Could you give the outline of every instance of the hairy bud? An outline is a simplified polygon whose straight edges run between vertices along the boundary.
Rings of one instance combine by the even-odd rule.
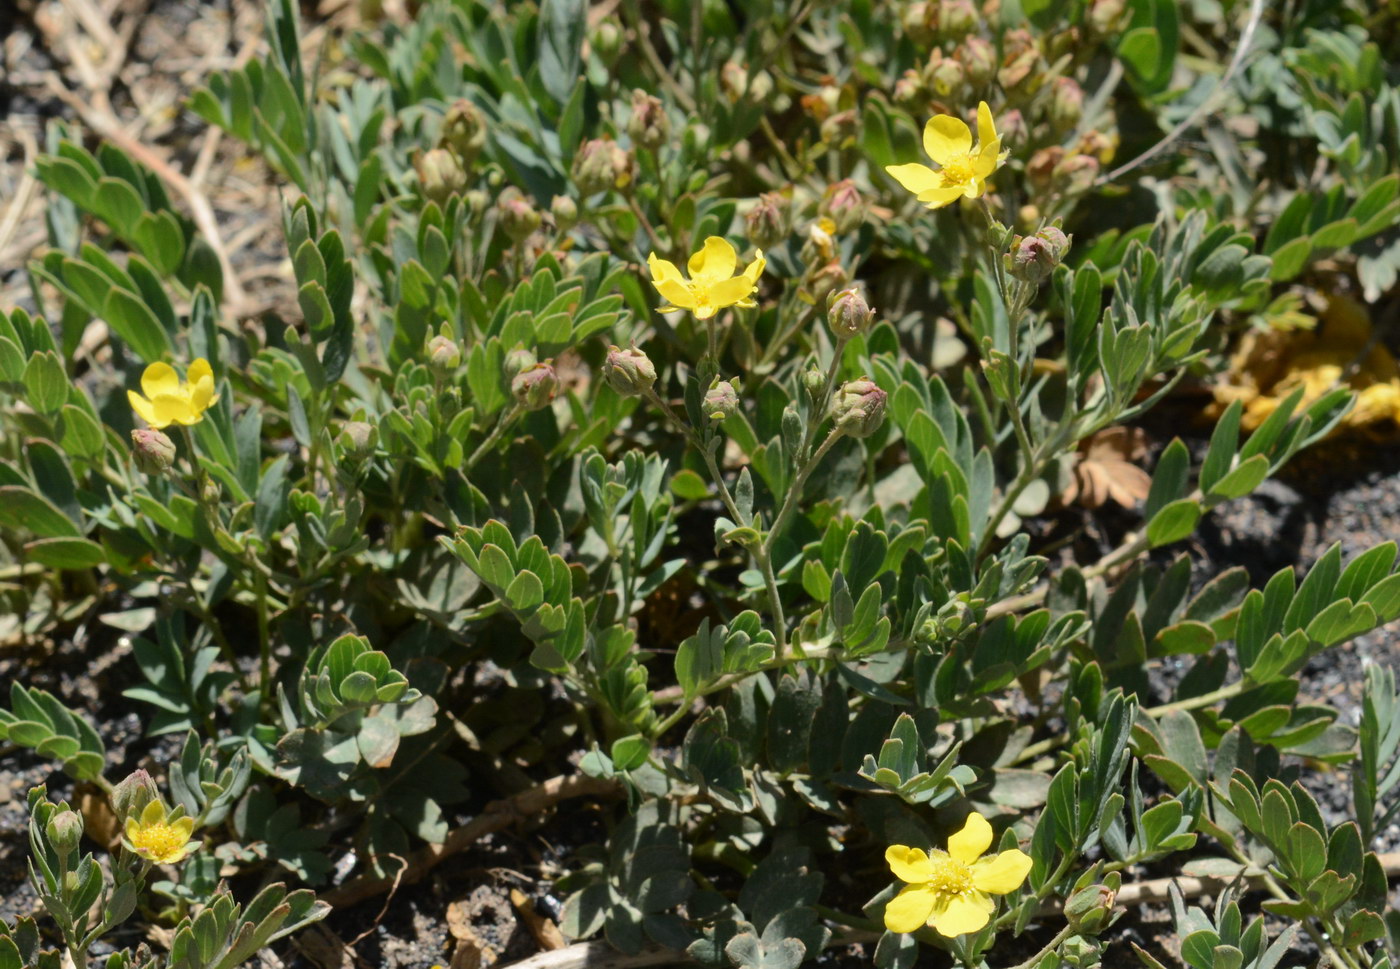
[[[425,196],[441,206],[450,196],[463,190],[467,182],[467,175],[460,160],[453,152],[443,148],[435,148],[416,156],[415,167]]]
[[[761,195],[756,205],[745,216],[748,240],[757,248],[766,250],[771,248],[786,238],[789,232],[788,214],[789,204],[787,199],[781,192],[768,192]]]
[[[517,375],[537,365],[538,361],[536,355],[530,350],[517,344],[517,347],[506,354],[503,367],[507,379],[512,379]]]
[[[634,143],[651,151],[655,151],[668,140],[671,131],[670,122],[663,104],[660,99],[637,88],[632,94],[631,113],[627,125],[627,133]]]
[[[1082,88],[1073,78],[1061,77],[1055,80],[1049,107],[1049,119],[1052,127],[1061,132],[1069,131],[1078,125],[1082,116],[1084,96]]]
[[[838,426],[849,436],[859,438],[869,437],[882,425],[885,415],[887,394],[866,377],[844,383],[836,395],[832,412]]]
[[[573,168],[574,179],[582,196],[590,196],[612,189],[625,189],[634,179],[635,163],[631,153],[609,139],[600,139],[587,140],[580,148],[575,157]]]
[[[720,421],[738,412],[740,400],[734,381],[726,380],[719,380],[714,383],[704,396],[702,409],[713,421]]]
[[[111,795],[110,801],[119,821],[123,822],[130,817],[139,817],[147,805],[154,801],[159,802],[160,796],[154,781],[144,769],[137,769],[116,785]]]
[[[470,166],[484,148],[486,140],[486,120],[480,109],[469,100],[461,99],[452,105],[444,117],[439,136],[439,147],[448,149],[456,156],[464,169]]]
[[[578,207],[574,200],[567,196],[554,196],[550,208],[552,218],[557,229],[562,232],[567,232],[578,223],[579,215]]]
[[[875,312],[868,304],[863,295],[855,288],[847,288],[828,297],[828,324],[833,335],[838,339],[849,339],[867,332],[873,323]]]
[[[517,243],[523,242],[540,227],[542,220],[540,212],[525,198],[518,194],[502,198],[499,204],[501,225],[507,236]]]
[[[623,350],[613,345],[609,350],[603,366],[603,374],[609,385],[621,396],[638,396],[651,389],[656,379],[656,372],[653,364],[644,352],[634,347]]]
[[[454,371],[460,366],[462,359],[462,352],[460,347],[454,340],[444,335],[433,336],[427,343],[426,350],[428,366],[441,375],[445,375]]]
[[[832,184],[824,191],[819,207],[819,215],[831,221],[838,233],[848,232],[856,228],[864,221],[867,205],[857,189],[853,180],[848,178]]]
[[[377,432],[374,426],[364,421],[348,421],[342,427],[336,442],[343,460],[355,462],[363,461],[372,455],[377,443]]]
[[[511,383],[512,394],[516,401],[527,410],[538,410],[548,405],[554,398],[560,385],[555,369],[550,361],[535,364],[535,365],[516,374]]]
[[[142,472],[151,475],[161,474],[173,467],[177,452],[173,441],[161,431],[153,428],[138,428],[131,431],[134,459],[137,466]]]
[[[69,855],[78,848],[84,829],[82,817],[64,803],[50,818],[44,831],[49,841],[61,856]]]

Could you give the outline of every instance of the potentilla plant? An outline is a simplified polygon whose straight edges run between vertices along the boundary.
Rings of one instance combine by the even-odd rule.
[[[330,44],[343,71],[321,77],[304,62],[296,5],[273,0],[265,51],[196,90],[189,108],[259,158],[283,188],[287,279],[271,305],[235,304],[215,250],[132,154],[56,122],[35,171],[50,193],[49,246],[27,266],[35,305],[0,312],[0,588],[24,643],[84,635],[87,656],[118,646],[125,693],[153,738],[183,736],[178,755],[112,786],[102,725],[25,682],[0,714],[4,738],[102,791],[117,821],[109,843],[94,843],[78,811],[31,795],[33,882],[69,960],[82,967],[94,942],[138,916],[175,925],[170,953],[121,952],[109,962],[229,968],[329,909],[291,879],[346,907],[414,881],[493,817],[539,816],[562,864],[520,869],[565,900],[560,928],[571,939],[735,969],[795,969],[834,944],[859,944],[879,967],[1117,965],[1119,923],[1142,900],[1167,904],[1176,940],[1141,938],[1143,965],[1272,967],[1301,942],[1348,969],[1388,966],[1396,949],[1382,834],[1396,815],[1400,696],[1388,671],[1369,670],[1358,724],[1314,696],[1305,673],[1313,657],[1400,617],[1395,543],[1279,572],[1256,589],[1243,568],[1203,575],[1186,544],[1213,508],[1247,495],[1338,425],[1351,394],[1298,387],[1246,435],[1237,401],[1204,434],[1161,441],[1113,517],[1064,508],[1090,449],[1113,434],[1146,438],[1143,415],[1222,367],[1231,336],[1326,277],[1382,291],[1400,200],[1393,147],[1395,92],[1352,13],[1305,10],[1215,94],[1253,124],[1211,126],[1208,152],[1175,150],[1189,63],[1175,38],[1230,51],[1252,14],[1164,4],[797,3],[781,9],[620,4],[423,2],[412,18],[381,11]],[[563,797],[599,797],[602,839],[548,819]],[[30,922],[0,938],[0,961],[52,966]],[[1325,813],[1314,793],[1322,766],[1349,780],[1355,818]],[[1299,153],[1255,191],[1234,165],[1283,144]],[[242,908],[220,878],[268,885]]]

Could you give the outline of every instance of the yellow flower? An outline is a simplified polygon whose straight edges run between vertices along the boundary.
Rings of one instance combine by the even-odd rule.
[[[979,931],[987,924],[997,905],[991,896],[1014,892],[1026,878],[1032,866],[1031,858],[1017,848],[983,857],[992,842],[992,829],[981,813],[970,813],[963,829],[949,838],[947,852],[935,849],[927,853],[920,849],[894,844],[886,850],[886,859],[895,876],[908,883],[885,909],[885,925],[891,932],[908,933],[928,924],[946,938]]]
[[[143,372],[141,384],[145,397],[128,390],[129,402],[136,414],[153,428],[162,429],[174,423],[185,425],[198,424],[203,418],[204,412],[218,401],[212,370],[207,360],[199,357],[190,364],[187,381],[182,382],[174,368],[162,362],[151,363]]]
[[[702,249],[688,260],[689,280],[685,278],[674,264],[652,253],[647,260],[654,286],[667,303],[659,308],[660,312],[670,312],[680,309],[692,310],[698,319],[708,319],[719,310],[729,306],[748,308],[756,305],[751,297],[766,263],[761,250],[755,250],[755,258],[740,274],[736,275],[737,255],[733,246],[723,238],[712,236],[707,238]]]
[[[151,800],[142,811],[139,820],[135,817],[128,817],[125,823],[124,840],[128,848],[139,856],[157,864],[173,864],[182,861],[199,843],[190,839],[194,825],[194,818],[186,816],[171,819],[159,800]]]
[[[936,170],[918,163],[888,166],[885,170],[932,210],[949,204],[959,197],[979,198],[986,189],[986,180],[1002,163],[1008,153],[1001,150],[1001,141],[988,105],[980,101],[977,120],[979,146],[973,151],[971,131],[963,121],[950,115],[937,115],[927,123],[923,138],[924,150],[940,168]]]

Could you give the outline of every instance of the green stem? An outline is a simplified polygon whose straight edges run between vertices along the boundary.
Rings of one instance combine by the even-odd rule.
[[[1027,960],[1017,964],[1009,969],[1032,969],[1058,946],[1075,933],[1075,927],[1071,924],[1067,924],[1057,935],[1038,952]]]
[[[790,486],[778,514],[768,532],[763,544],[764,552],[769,553],[795,509],[798,500],[808,478],[829,450],[845,433],[844,428],[838,426],[833,428],[826,438],[801,468]]]
[[[470,470],[500,439],[504,432],[519,414],[522,409],[519,404],[515,404],[503,412],[496,425],[492,430],[467,459],[462,468],[464,472]]]

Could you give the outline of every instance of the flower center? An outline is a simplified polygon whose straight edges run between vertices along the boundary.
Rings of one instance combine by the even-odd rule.
[[[974,180],[975,175],[973,154],[967,153],[950,159],[942,165],[941,172],[946,183],[961,184]]]
[[[945,854],[936,854],[931,857],[932,870],[926,882],[927,886],[940,894],[953,895],[960,895],[974,888],[971,870],[969,866]]]
[[[131,840],[139,853],[158,861],[175,853],[186,843],[187,839],[182,833],[170,825],[163,823],[141,828]]]

